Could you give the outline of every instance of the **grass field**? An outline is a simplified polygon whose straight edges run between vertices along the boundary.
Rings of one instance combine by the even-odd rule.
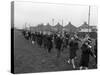
[[[69,50],[68,49],[64,49],[64,50],[61,54],[60,58],[58,60],[56,56],[57,52],[56,49],[52,49],[51,53],[49,54],[46,49],[42,48],[41,48],[35,44],[33,45],[30,40],[26,40],[20,31],[16,30],[14,30],[14,72],[17,73],[24,73],[37,72],[41,72],[56,71],[60,71],[71,70],[75,70],[72,68],[72,64],[68,64],[67,62],[69,54]],[[80,58],[81,52],[79,49],[77,52],[78,57],[77,55],[78,58],[74,61],[76,62],[76,68],[77,66],[76,70],[78,69],[79,65]],[[94,59],[90,57],[91,59],[89,64],[89,68],[93,69],[91,68],[93,68],[92,64],[94,63]]]

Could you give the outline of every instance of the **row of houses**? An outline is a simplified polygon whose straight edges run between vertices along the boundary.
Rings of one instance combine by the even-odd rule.
[[[77,27],[74,25],[73,26],[71,22],[70,22],[66,25],[64,27],[58,22],[55,26],[51,26],[48,22],[46,25],[42,24],[40,24],[36,26],[32,27],[34,26],[31,26],[30,29],[32,31],[61,31],[74,32],[96,32],[97,30],[97,26],[89,26],[85,21],[81,26]]]

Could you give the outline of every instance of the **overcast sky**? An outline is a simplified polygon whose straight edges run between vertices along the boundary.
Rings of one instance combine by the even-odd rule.
[[[61,25],[62,23],[62,19],[63,21],[63,26],[67,25],[69,21],[74,25],[78,27],[78,26],[82,25],[86,20],[87,23],[88,19],[89,6],[79,5],[65,4],[67,5],[63,4],[65,5],[61,4],[55,4],[41,3],[25,2],[15,2],[14,13],[14,23],[15,27],[22,28],[25,24],[26,22],[26,25],[36,26],[37,24],[44,23],[44,24],[49,23],[52,25],[52,20],[54,17],[54,24],[57,24],[58,21]],[[90,17],[90,25],[97,25],[97,17],[98,19],[97,15],[98,17],[97,12],[97,7],[91,6]]]

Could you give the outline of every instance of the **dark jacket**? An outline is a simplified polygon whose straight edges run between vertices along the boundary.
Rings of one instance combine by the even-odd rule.
[[[93,56],[93,54],[91,50],[91,48],[89,48],[89,46],[84,43],[81,48],[82,52],[81,59],[80,66],[87,67],[88,67],[89,59],[89,55]]]

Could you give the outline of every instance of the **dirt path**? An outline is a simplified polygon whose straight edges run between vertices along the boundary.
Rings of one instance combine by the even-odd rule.
[[[32,45],[31,41],[25,39],[22,35],[20,31],[16,31],[15,29],[14,35],[15,33],[14,38],[14,59],[15,57],[14,61],[15,73],[22,73],[37,72],[41,72],[54,71],[58,71],[69,70],[73,70],[72,65],[67,63],[66,59],[67,61],[68,59],[68,49],[65,49],[61,54],[61,56],[58,60],[56,57],[56,53],[57,53],[55,49],[52,49],[52,50],[51,54],[47,53],[47,50],[43,48],[39,48],[36,44]],[[77,61],[79,60],[78,58]]]

